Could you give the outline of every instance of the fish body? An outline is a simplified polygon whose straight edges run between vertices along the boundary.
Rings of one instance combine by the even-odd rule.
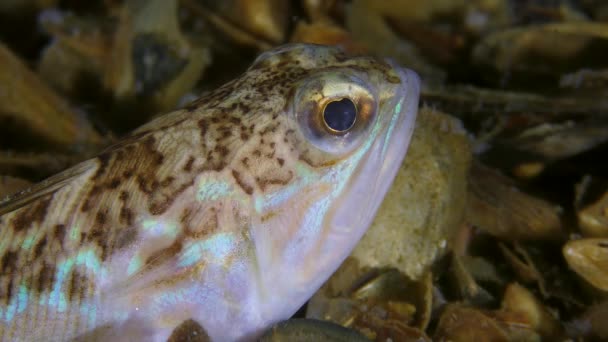
[[[348,57],[336,48],[308,45],[288,45],[262,54],[242,76],[182,108],[149,122],[95,158],[81,163],[0,203],[0,340],[55,341],[137,341],[163,341],[175,339],[186,323],[196,326],[192,330],[214,341],[253,340],[273,323],[288,318],[310,297],[344,260],[371,222],[406,153],[417,110],[419,80],[415,73],[386,61],[367,57]]]

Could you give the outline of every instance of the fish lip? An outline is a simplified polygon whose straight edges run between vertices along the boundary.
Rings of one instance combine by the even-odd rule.
[[[417,73],[410,69],[402,67],[392,59],[388,58],[384,61],[391,66],[394,71],[398,73],[401,82],[389,108],[396,108],[398,103],[402,100],[401,110],[395,113],[391,116],[391,120],[397,119],[394,129],[386,134],[383,143],[385,150],[382,155],[382,161],[394,154],[393,158],[399,159],[399,165],[389,178],[394,179],[400,166],[404,159],[409,149],[409,145],[413,132],[418,111],[418,105],[419,101],[421,80]],[[388,170],[385,170],[391,163],[384,162],[378,180],[381,180],[382,176],[387,174]],[[396,153],[399,146],[404,146],[404,153]],[[392,181],[386,187],[387,191]],[[386,129],[391,129],[389,125]]]
[[[407,153],[414,128],[417,114],[420,89],[420,78],[414,71],[400,66],[392,60],[385,60],[399,76],[401,81],[394,89],[394,94],[385,108],[396,109],[400,101],[401,105],[400,110],[385,114],[382,118],[384,127],[367,153],[361,163],[347,193],[343,194],[347,199],[331,216],[331,222],[332,230],[337,233],[335,237],[339,239],[347,235],[353,242],[352,249],[371,225],[382,202],[397,174]],[[368,203],[366,210],[355,211],[350,203],[354,203],[355,207],[361,203]]]
[[[392,102],[388,108],[397,108],[399,102],[401,102],[401,107],[399,111],[395,111],[392,115],[387,115],[386,119],[391,121],[396,120],[394,124],[387,123],[383,135],[383,139],[378,139],[375,145],[382,149],[379,160],[382,164],[377,176],[373,192],[370,197],[370,202],[374,205],[373,210],[373,214],[369,223],[370,226],[385,196],[393,182],[402,164],[409,149],[409,144],[413,135],[417,115],[420,90],[420,78],[417,73],[410,69],[404,68],[391,59],[385,59],[386,63],[390,65],[394,71],[398,73],[401,82],[396,89],[396,93],[393,97]]]

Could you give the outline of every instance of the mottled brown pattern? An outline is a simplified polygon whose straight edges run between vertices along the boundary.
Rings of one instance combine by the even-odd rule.
[[[33,257],[35,259],[37,259],[41,256],[43,251],[47,244],[47,239],[45,235],[44,237],[39,240],[36,244],[34,248],[34,252]]]
[[[66,228],[64,224],[57,224],[53,227],[52,231],[51,238],[55,241],[61,244],[64,240],[65,236],[65,232]]]
[[[71,304],[90,298],[97,290],[97,275],[82,266],[74,266],[61,284],[56,284],[59,264],[85,250],[93,250],[103,267],[107,266],[119,252],[140,246],[142,239],[142,219],[161,219],[178,223],[178,238],[168,246],[155,249],[148,245],[146,270],[180,255],[186,239],[203,239],[221,229],[221,214],[231,209],[237,229],[246,234],[250,219],[234,208],[222,206],[222,202],[202,206],[195,198],[197,182],[202,176],[233,181],[244,195],[255,195],[273,191],[288,184],[294,177],[294,163],[302,159],[315,168],[328,162],[308,149],[291,123],[293,118],[284,115],[291,110],[297,84],[312,73],[322,73],[337,67],[352,67],[385,73],[389,79],[396,77],[388,65],[365,59],[348,59],[334,52],[319,56],[306,49],[293,47],[271,55],[264,55],[241,77],[197,99],[183,109],[161,116],[140,128],[95,158],[61,174],[39,189],[48,190],[41,198],[26,193],[0,204],[0,212],[15,203],[24,204],[0,217],[0,235],[11,242],[0,246],[0,307],[8,305],[14,297],[19,284],[25,284],[32,291],[30,303],[36,303],[38,296],[60,285]],[[183,325],[196,328],[196,323],[186,321]],[[74,331],[72,336],[84,336],[82,331]]]
[[[196,239],[203,238],[220,229],[218,219],[218,211],[222,210],[215,207],[210,207],[198,212],[194,212],[191,210],[185,210],[180,221],[184,230],[185,237]],[[196,215],[199,215],[205,218],[202,222]]]
[[[133,223],[134,215],[133,211],[130,208],[122,206],[124,207],[121,207],[119,216],[120,222],[121,223],[127,226],[131,226]]]
[[[16,265],[18,260],[18,256],[17,252],[11,251],[9,251],[4,254],[0,260],[0,274],[6,275],[16,270]]]
[[[18,270],[19,264],[19,254],[13,251],[9,251],[4,253],[4,254],[0,260],[0,302],[8,306],[12,298],[13,289],[14,283],[14,278],[12,275]]]
[[[120,250],[129,246],[137,240],[138,234],[139,231],[137,227],[133,225],[129,225],[118,231],[114,237],[113,242],[115,249]]]
[[[246,194],[251,195],[253,192],[253,187],[245,182],[241,177],[240,173],[236,170],[232,170],[232,174],[236,182]]]
[[[292,171],[288,171],[288,174],[282,178],[280,177],[282,176],[268,177],[256,177],[256,182],[261,191],[266,191],[268,187],[275,185],[286,185],[292,180],[293,176],[293,175]]]
[[[33,288],[35,293],[40,293],[49,292],[52,288],[54,281],[56,270],[55,265],[46,263],[42,263],[40,269],[37,273],[34,283],[35,284]]]
[[[195,160],[196,159],[192,156],[190,156],[185,164],[183,168],[183,171],[187,172],[191,172],[192,171],[192,167]]]
[[[1,275],[0,278],[0,304],[6,305],[6,306],[10,305],[10,302],[13,298],[12,293],[13,295],[13,288],[14,278],[9,275]]]
[[[30,224],[35,223],[40,223],[45,219],[48,207],[51,201],[51,196],[46,196],[33,203],[32,205],[28,206],[26,210],[22,210],[19,214],[14,217],[11,223],[15,231],[19,231],[26,230]]]
[[[78,302],[85,298],[91,293],[93,292],[95,284],[93,283],[91,279],[77,269],[74,269],[70,274],[68,281],[68,285],[67,294],[69,300],[73,302]]]
[[[177,255],[181,252],[183,246],[184,236],[180,236],[176,238],[174,243],[169,246],[154,253],[149,256],[145,263],[149,267],[153,267],[159,265],[168,260],[171,260]]]

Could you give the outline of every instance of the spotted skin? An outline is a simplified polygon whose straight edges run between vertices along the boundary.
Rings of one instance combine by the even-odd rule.
[[[417,100],[417,78],[404,79],[403,73],[386,62],[370,58],[349,58],[337,49],[308,45],[290,45],[262,55],[244,75],[178,110],[151,121],[93,159],[84,162],[0,204],[0,336],[2,340],[142,340],[159,341],[172,340],[193,321],[204,336],[213,340],[236,340],[257,337],[269,324],[289,317],[328,276],[352,248],[366,227],[360,227],[344,247],[335,246],[341,256],[324,259],[323,245],[305,247],[301,259],[320,253],[319,265],[301,264],[296,255],[300,244],[309,243],[300,236],[306,228],[318,239],[331,233],[324,218],[314,220],[315,212],[338,211],[332,205],[351,184],[365,151],[390,134],[382,116],[407,117],[409,124],[401,124],[402,146],[395,153],[396,165],[384,176],[391,181],[407,147]],[[360,95],[357,90],[349,90],[362,105],[373,102],[370,119],[361,118],[361,132],[353,132],[349,139],[358,139],[350,151],[328,152],[309,142],[311,137],[302,133],[298,103],[317,103],[307,95],[331,92],[326,76],[337,73],[363,78],[373,91]],[[310,280],[280,285],[276,280],[290,259],[298,275],[309,274]],[[284,302],[269,295],[271,282],[278,286],[276,295],[285,294]],[[394,94],[408,97],[407,110],[390,108],[405,101]],[[385,190],[369,205],[371,218]],[[333,146],[346,137],[320,137]]]

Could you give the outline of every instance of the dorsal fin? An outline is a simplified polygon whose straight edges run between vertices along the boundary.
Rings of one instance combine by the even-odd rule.
[[[53,193],[60,189],[72,180],[94,167],[96,161],[92,160],[88,160],[66,170],[30,187],[6,198],[7,199],[0,200],[0,216],[18,209],[40,198]]]

